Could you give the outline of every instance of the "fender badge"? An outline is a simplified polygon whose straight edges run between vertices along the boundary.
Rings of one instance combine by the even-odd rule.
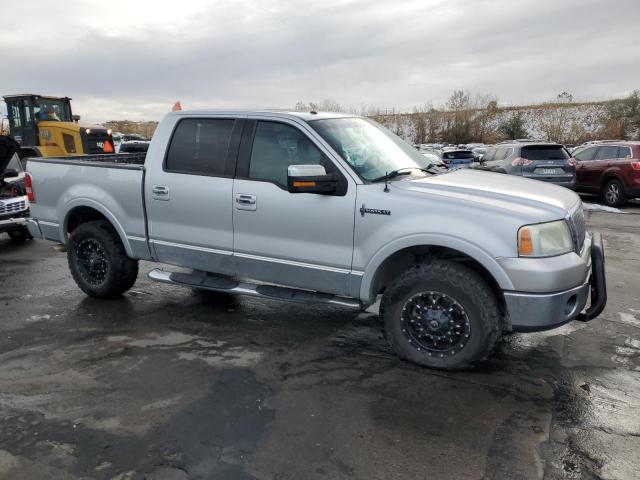
[[[373,214],[390,216],[391,214],[391,210],[366,208],[364,204],[363,204],[359,211],[360,211],[362,217],[364,217],[366,213]]]

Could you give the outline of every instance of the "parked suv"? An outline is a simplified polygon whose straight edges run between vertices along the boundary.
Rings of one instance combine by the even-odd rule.
[[[464,149],[454,149],[450,150],[446,150],[442,152],[442,160],[447,167],[452,168],[459,168],[468,167],[474,162],[475,156],[472,150]]]
[[[563,145],[552,143],[530,142],[513,141],[512,143],[499,144],[488,149],[481,161],[475,168],[525,177],[552,183],[569,188],[575,188],[576,162]]]
[[[6,232],[12,240],[22,242],[32,238],[27,228],[27,218],[29,214],[29,204],[24,180],[25,174],[17,153],[20,145],[10,137],[0,136],[0,233]]]
[[[601,142],[603,143],[588,146],[576,151],[575,157],[578,162],[576,170],[576,190],[583,192],[600,194],[604,203],[609,206],[616,207],[624,206],[629,198],[640,197],[640,142]]]

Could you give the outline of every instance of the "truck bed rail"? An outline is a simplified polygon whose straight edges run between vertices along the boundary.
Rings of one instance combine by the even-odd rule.
[[[46,157],[32,157],[26,158],[27,162],[35,162],[52,163],[76,165],[83,165],[100,167],[121,168],[143,168],[146,157],[146,152],[140,152],[138,153],[116,154],[105,154],[83,155],[68,156]]]

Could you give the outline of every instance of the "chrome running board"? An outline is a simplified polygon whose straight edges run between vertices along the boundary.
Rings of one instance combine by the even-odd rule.
[[[357,309],[363,307],[358,300],[335,295],[272,285],[266,285],[243,282],[227,277],[204,272],[196,271],[192,273],[170,272],[159,269],[154,269],[147,275],[154,281],[187,287],[191,287],[215,291],[254,296],[293,302],[310,303],[321,303]]]

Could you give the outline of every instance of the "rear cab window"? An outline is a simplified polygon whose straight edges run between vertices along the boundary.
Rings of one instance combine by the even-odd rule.
[[[180,120],[175,129],[168,149],[165,161],[165,170],[176,173],[215,176],[225,176],[227,169],[227,155],[235,122],[234,119],[189,118]]]
[[[521,152],[521,157],[530,160],[565,160],[570,158],[570,155],[564,147],[560,145],[531,145],[522,147]]]

